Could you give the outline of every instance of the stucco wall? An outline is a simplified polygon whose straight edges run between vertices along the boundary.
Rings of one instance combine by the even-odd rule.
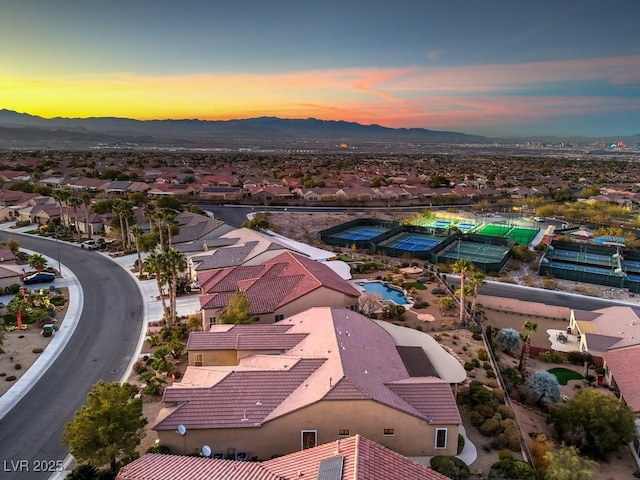
[[[563,319],[570,320],[571,309],[567,307],[556,306],[516,299],[483,295],[478,295],[477,303],[481,304],[484,309],[489,309],[543,317]]]
[[[184,439],[175,431],[159,431],[158,436],[161,444],[169,447],[173,452],[182,453],[185,448],[184,443],[186,439],[186,452],[190,453],[200,449],[204,444],[209,445],[214,453],[226,453],[230,449],[248,454],[249,458],[256,457],[261,460],[301,450],[302,430],[317,430],[317,445],[324,444],[343,438],[338,435],[339,429],[349,429],[349,435],[360,434],[380,444],[406,456],[456,455],[458,431],[457,425],[431,425],[427,422],[386,406],[370,401],[361,401],[322,401],[265,424],[261,427],[252,427],[251,411],[246,412],[247,428],[207,430],[188,430]],[[447,449],[435,449],[435,428],[447,428]],[[385,436],[382,431],[386,428],[393,428],[396,433],[392,436]]]

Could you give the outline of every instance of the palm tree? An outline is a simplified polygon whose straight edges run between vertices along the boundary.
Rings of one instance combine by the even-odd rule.
[[[145,217],[148,219],[149,223],[149,232],[151,233],[153,229],[153,225],[154,217],[156,211],[155,209],[155,205],[152,203],[146,203],[143,208],[143,212]]]
[[[460,316],[459,320],[462,325],[466,324],[465,319],[465,288],[466,274],[474,270],[474,264],[468,259],[459,259],[454,263],[452,265],[452,271],[455,273],[459,273],[460,277]]]
[[[175,249],[171,248],[162,254],[165,271],[169,276],[169,296],[170,302],[169,311],[168,326],[171,326],[177,317],[176,299],[177,295],[178,273],[186,271],[187,265],[185,255]]]
[[[164,264],[161,252],[157,251],[154,251],[143,261],[143,270],[147,275],[152,276],[156,279],[157,285],[159,290],[162,307],[165,315],[165,322],[169,323],[169,311],[167,306],[166,297],[164,290],[164,285],[167,281],[164,268]]]
[[[64,219],[63,205],[67,201],[71,193],[67,190],[57,189],[59,190],[53,190],[51,196],[57,201],[59,205],[60,213],[60,217],[63,227],[67,228]]]
[[[89,225],[89,217],[91,201],[91,197],[90,193],[86,190],[81,193],[80,197],[85,208],[85,226],[87,238],[91,238],[91,229]]]
[[[135,241],[135,245],[137,256],[137,270],[139,274],[142,270],[142,263],[140,251],[140,237],[144,234],[144,230],[138,225],[133,225],[130,230],[130,232],[133,236]]]
[[[531,336],[533,332],[537,331],[537,323],[527,320],[524,324],[524,328],[526,332],[523,336],[523,340],[524,340],[519,363],[518,370],[522,373],[526,365],[526,360],[529,356]]]
[[[476,312],[477,300],[479,287],[486,285],[486,274],[480,270],[474,269],[470,274],[468,280],[473,292],[472,295],[472,300],[471,311],[474,316]]]
[[[78,224],[77,207],[81,205],[82,204],[82,200],[80,197],[76,196],[70,196],[67,201],[67,205],[73,208],[74,214],[74,222],[76,234],[79,230],[78,229]]]
[[[116,199],[113,203],[113,211],[118,215],[120,226],[121,233],[121,237],[124,249],[130,249],[130,240],[128,236],[129,226],[129,220],[131,216],[132,205],[129,201],[121,199]]]
[[[38,253],[33,253],[35,254],[30,255],[28,259],[28,266],[40,272],[46,267],[48,263],[46,259],[42,254]]]

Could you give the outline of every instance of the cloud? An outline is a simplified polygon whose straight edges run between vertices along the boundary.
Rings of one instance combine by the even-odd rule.
[[[325,119],[340,119],[399,127],[462,128],[480,125],[505,125],[540,122],[550,118],[623,112],[640,113],[640,101],[628,93],[640,85],[640,55],[558,61],[452,66],[416,66],[401,68],[355,68],[295,71],[272,73],[226,74],[198,73],[168,76],[143,76],[125,71],[96,76],[56,77],[51,79],[15,78],[0,74],[0,106],[46,116],[129,116],[135,118],[186,118],[225,119],[261,115],[275,115],[296,118],[314,116]],[[588,96],[577,92],[598,91],[598,95]]]

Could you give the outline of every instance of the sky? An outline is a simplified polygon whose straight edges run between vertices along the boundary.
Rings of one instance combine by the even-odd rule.
[[[0,0],[0,108],[47,117],[122,117],[140,119],[186,119],[221,120],[269,116],[349,121],[393,127],[417,127],[492,136],[550,135],[632,135],[640,133],[640,1],[636,0],[436,0],[344,0],[340,1],[280,0]]]

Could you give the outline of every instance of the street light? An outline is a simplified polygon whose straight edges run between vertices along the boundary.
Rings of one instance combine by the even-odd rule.
[[[57,257],[58,269],[60,275],[62,276],[62,275],[59,250],[58,237],[58,228],[56,225],[54,232],[54,236],[55,240]]]

